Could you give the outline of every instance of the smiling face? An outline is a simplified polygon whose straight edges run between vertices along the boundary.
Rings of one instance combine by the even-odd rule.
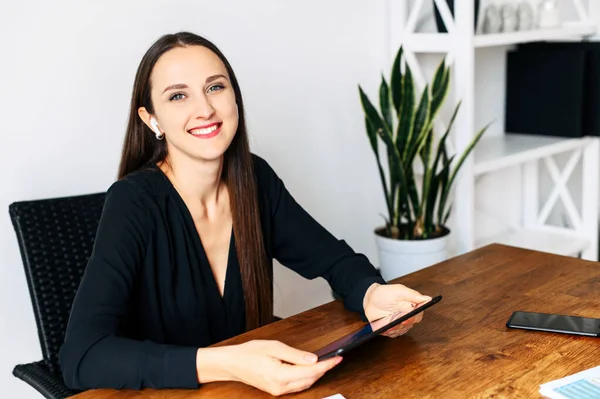
[[[217,55],[205,47],[199,46],[185,46],[172,49],[162,55],[155,64],[150,77],[152,104],[155,112],[151,115],[142,107],[138,114],[151,129],[150,119],[152,115],[157,120],[159,127],[167,142],[168,153],[171,158],[185,156],[197,160],[210,161],[220,159],[228,148],[236,133],[238,126],[238,114],[235,95],[226,67]]]

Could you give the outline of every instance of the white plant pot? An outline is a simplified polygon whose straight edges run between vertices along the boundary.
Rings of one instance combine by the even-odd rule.
[[[375,233],[376,244],[378,249],[379,263],[379,268],[383,278],[387,281],[419,270],[440,262],[446,260],[448,256],[448,244],[450,233],[437,238],[421,240],[401,240],[393,239],[381,236]]]

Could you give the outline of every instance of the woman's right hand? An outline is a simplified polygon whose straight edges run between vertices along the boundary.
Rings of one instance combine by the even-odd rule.
[[[239,345],[236,352],[237,362],[234,368],[234,373],[238,380],[276,396],[302,391],[309,388],[328,371],[337,365],[343,359],[339,356],[317,363],[317,356],[312,353],[299,350],[277,341],[257,340]]]
[[[254,340],[243,344],[218,348],[213,348],[227,350],[228,354],[225,358],[229,359],[227,367],[230,379],[250,385],[275,396],[302,391],[310,387],[328,371],[337,365],[343,359],[339,356],[318,362],[315,354],[293,348],[278,341],[262,340]],[[199,370],[200,383],[204,382],[201,377],[201,370]]]

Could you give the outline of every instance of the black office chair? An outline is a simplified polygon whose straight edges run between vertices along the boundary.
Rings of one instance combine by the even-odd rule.
[[[16,365],[12,374],[24,381],[41,393],[46,399],[62,399],[77,393],[64,385],[58,359],[58,353],[63,341],[72,303],[91,252],[99,220],[104,203],[105,193],[98,193],[68,197],[16,202],[8,207],[19,245],[34,313],[43,356],[43,360],[28,364]]]

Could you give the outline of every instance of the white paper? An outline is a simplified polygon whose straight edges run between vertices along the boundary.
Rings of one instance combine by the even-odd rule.
[[[335,395],[324,398],[322,399],[346,399],[343,395],[339,394],[335,394]]]
[[[551,399],[589,399],[600,398],[600,365],[599,366],[574,374],[558,380],[553,381],[540,385],[540,394]]]

